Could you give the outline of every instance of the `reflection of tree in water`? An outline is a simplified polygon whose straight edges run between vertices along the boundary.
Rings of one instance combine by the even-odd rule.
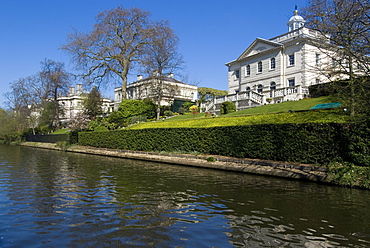
[[[253,246],[289,246],[340,245],[345,246],[362,244],[358,239],[369,240],[368,235],[369,225],[366,221],[370,218],[367,208],[370,202],[370,192],[277,178],[258,176],[148,162],[26,148],[16,148],[14,158],[4,158],[20,164],[7,169],[10,190],[7,194],[13,202],[18,202],[19,208],[13,208],[13,213],[18,214],[26,212],[32,227],[36,230],[56,239],[56,236],[63,237],[67,245],[95,246],[102,243],[113,246],[130,244],[148,246],[187,246],[191,242],[204,242],[205,246]]]

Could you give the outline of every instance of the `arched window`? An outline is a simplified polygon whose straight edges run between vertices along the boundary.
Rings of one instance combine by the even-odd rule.
[[[257,91],[258,93],[262,93],[263,87],[261,84],[259,86],[258,84]]]
[[[272,70],[276,68],[276,62],[275,58],[271,58],[270,61],[270,69]]]
[[[261,73],[262,71],[262,62],[260,62],[262,61],[258,62],[258,73]]]
[[[275,82],[271,82],[270,86],[270,90],[275,90],[276,88],[276,83]]]
[[[246,68],[246,75],[249,76],[250,76],[250,65],[247,65]]]

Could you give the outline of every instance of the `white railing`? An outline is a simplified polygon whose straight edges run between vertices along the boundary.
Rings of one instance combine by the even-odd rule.
[[[238,106],[238,101],[242,101],[251,100],[250,104],[259,105],[266,104],[266,98],[273,98],[272,104],[277,101],[296,100],[302,99],[304,95],[308,95],[308,89],[302,88],[299,84],[298,86],[293,86],[285,88],[269,90],[261,92],[261,93],[253,91],[245,91],[220,97],[216,97],[215,99],[208,101],[202,105],[206,109],[204,111],[215,110],[215,104],[220,104],[226,101],[234,102]]]
[[[203,103],[201,107],[206,109],[205,110],[204,112],[207,112],[212,109],[213,109],[215,105],[213,99],[209,101],[208,101],[204,103]]]

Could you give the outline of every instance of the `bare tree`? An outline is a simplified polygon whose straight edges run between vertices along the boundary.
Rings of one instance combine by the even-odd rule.
[[[49,112],[48,112],[50,123],[50,125],[55,125],[58,129],[60,125],[59,118],[62,111],[58,101],[58,97],[68,92],[69,82],[69,75],[64,68],[64,63],[54,61],[49,59],[45,59],[42,63],[43,68],[39,75],[40,83],[44,90],[39,93],[41,97],[42,105],[45,111],[45,103],[47,103]]]
[[[178,53],[178,44],[179,40],[177,36],[174,32],[169,26],[169,24],[166,20],[161,22],[157,22],[152,31],[152,37],[150,44],[146,45],[145,48],[144,53],[140,61],[140,64],[142,67],[141,71],[146,74],[150,75],[154,72],[159,75],[162,75],[174,73],[177,70],[183,69],[184,63],[182,55]]]
[[[101,12],[97,17],[97,21],[93,29],[90,33],[80,33],[76,32],[68,36],[68,43],[61,48],[70,53],[78,69],[80,69],[84,72],[82,76],[89,79],[90,82],[108,82],[112,77],[120,79],[122,83],[122,99],[126,98],[127,77],[130,70],[139,60],[144,51],[144,47],[151,42],[153,35],[153,22],[149,20],[150,13],[136,8],[125,9],[121,6],[114,9]]]
[[[36,120],[42,112],[45,114],[44,121],[49,124],[55,123],[58,127],[59,121],[60,107],[57,100],[58,96],[66,92],[69,85],[68,74],[64,68],[64,64],[62,63],[46,59],[42,62],[42,71],[34,75],[24,78],[19,79],[11,84],[11,91],[6,93],[5,96],[8,100],[8,107],[13,110],[19,121],[22,126],[27,127],[26,122],[29,121],[28,125],[34,127],[39,120]]]
[[[181,55],[178,52],[178,44],[179,40],[173,30],[169,27],[169,23],[161,21],[156,24],[153,29],[153,38],[149,44],[145,46],[144,54],[140,60],[140,64],[142,67],[141,71],[145,74],[150,76],[150,81],[144,86],[149,90],[150,98],[157,104],[157,115],[156,119],[159,121],[161,104],[163,100],[169,101],[173,101],[178,91],[178,86],[173,78],[173,73],[178,70],[183,69],[184,62]]]
[[[363,90],[361,81],[359,77],[370,75],[370,4],[368,0],[310,0],[308,7],[304,9],[303,13],[307,21],[308,27],[320,33],[321,39],[310,39],[309,42],[315,47],[319,48],[321,53],[325,55],[325,59],[321,61],[316,58],[317,69],[320,71],[332,81],[340,79],[347,79],[349,83],[350,93],[350,110],[352,117],[355,114],[356,90]]]
[[[162,103],[165,103],[170,104],[174,101],[175,97],[178,93],[179,89],[178,83],[176,83],[176,80],[171,77],[167,77],[163,75],[154,75],[152,76],[151,76],[147,83],[143,85],[148,91],[148,94],[149,98],[153,100],[157,107],[156,110],[156,119],[159,120],[160,116],[161,107]]]

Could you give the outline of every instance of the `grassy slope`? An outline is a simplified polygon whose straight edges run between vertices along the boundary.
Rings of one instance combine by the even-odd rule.
[[[301,101],[287,102],[276,104],[266,105],[237,112],[215,118],[206,118],[203,113],[196,116],[190,114],[174,117],[163,121],[142,123],[129,127],[128,129],[162,128],[183,128],[181,127],[194,128],[224,126],[252,125],[267,124],[300,123],[314,122],[316,123],[339,122],[339,123],[346,122],[349,118],[340,109],[336,110],[326,110],[288,113],[289,110],[296,111],[307,110],[319,103],[326,103],[335,101],[331,98],[327,97],[322,97],[318,98],[306,99]]]
[[[65,134],[69,132],[69,129],[60,129],[56,131],[51,134]]]
[[[265,114],[245,116],[208,118],[196,118],[185,120],[179,120],[141,123],[129,127],[126,129],[136,129],[159,128],[202,128],[206,127],[229,126],[255,125],[266,124],[302,123],[326,123],[330,122],[341,123],[348,121],[348,116],[344,115],[341,111],[328,111],[323,110],[319,111],[298,112],[288,113]]]
[[[289,101],[281,103],[275,104],[269,104],[258,107],[248,109],[232,113],[227,116],[230,116],[260,114],[277,113],[284,112],[288,112],[289,110],[293,111],[308,110],[318,104],[325,103],[337,102],[339,100],[333,97],[328,96],[326,97],[310,98],[297,101]]]
[[[335,102],[339,100],[329,97],[321,97],[319,98],[308,99],[292,102],[287,102],[271,105],[266,105],[229,114],[221,117],[213,118],[205,118],[204,114],[200,114],[195,117],[191,114],[179,116],[158,122],[142,123],[129,127],[129,129],[160,128],[195,127],[230,126],[231,125],[251,125],[272,123],[270,124],[291,123],[320,122],[347,122],[349,117],[339,108],[336,110],[327,110],[287,113],[290,110],[295,111],[308,110],[317,104]],[[328,180],[335,184],[350,187],[357,187],[370,189],[370,167],[361,167],[353,165],[345,165],[337,164],[329,166],[328,176]]]

